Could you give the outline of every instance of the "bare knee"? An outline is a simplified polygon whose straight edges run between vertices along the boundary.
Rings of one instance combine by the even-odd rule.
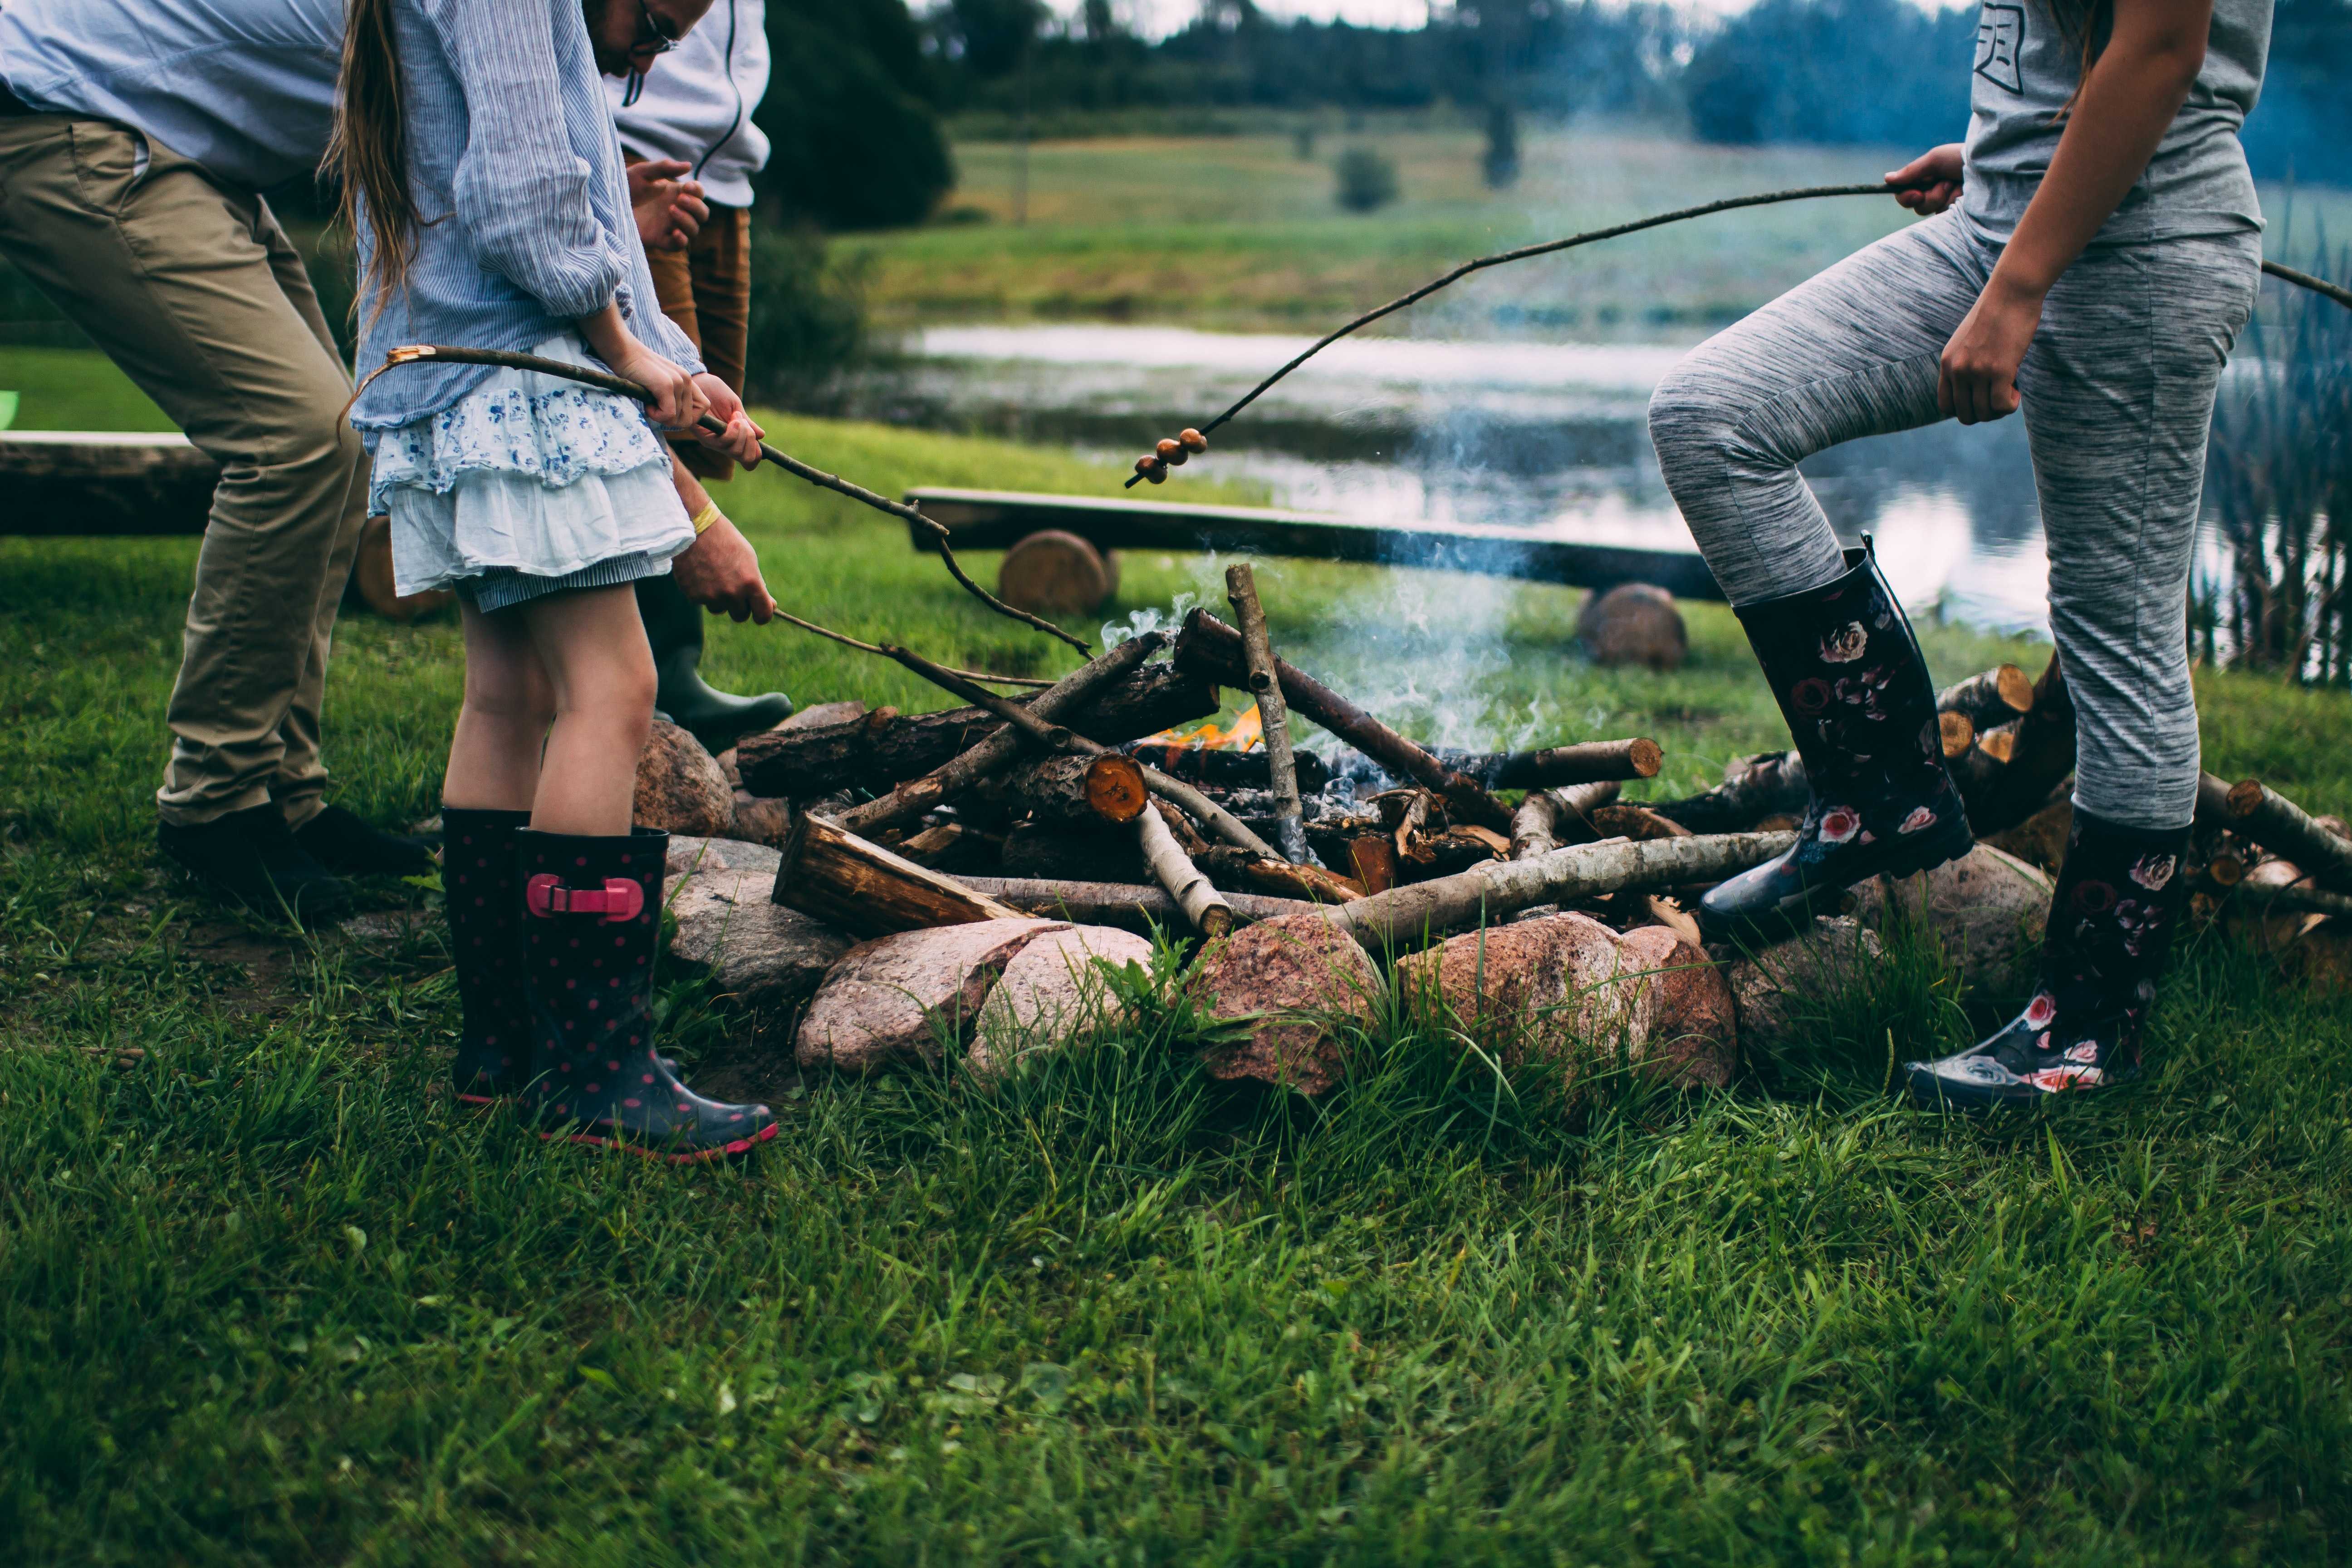
[[[520,731],[544,731],[556,716],[557,703],[554,689],[542,668],[533,658],[491,659],[474,658],[468,659],[465,679],[464,707],[474,716]]]

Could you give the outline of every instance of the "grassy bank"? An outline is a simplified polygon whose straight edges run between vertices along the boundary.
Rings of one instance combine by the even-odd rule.
[[[984,1095],[951,1077],[844,1083],[766,1067],[786,1132],[751,1167],[681,1177],[552,1148],[426,1092],[447,1060],[457,1009],[439,936],[280,938],[192,903],[153,864],[150,803],[194,541],[0,541],[0,1533],[27,1562],[2066,1563],[2336,1562],[2352,1542],[2352,1006],[2212,936],[2192,942],[2158,1018],[2152,1079],[2038,1118],[1979,1128],[1911,1114],[1882,1098],[1888,1058],[1944,1047],[2004,999],[1957,996],[1937,955],[1899,932],[1888,965],[1822,1006],[1815,1050],[1755,1063],[1732,1092],[1682,1100],[1611,1084],[1570,1108],[1539,1081],[1493,1079],[1426,1021],[1398,1016],[1366,1037],[1360,1081],[1316,1108],[1215,1089],[1191,1068],[1187,1021],[1173,1016]],[[1441,691],[1380,689],[1412,726],[1530,724],[1562,741],[1643,729],[1668,744],[1677,789],[1777,730],[1729,616],[1693,606],[1691,665],[1671,679],[1591,670],[1565,649],[1572,592],[1304,563],[1263,573],[1277,636],[1304,663],[1364,680],[1458,649]],[[977,607],[885,521],[759,475],[729,494],[791,608],[956,660],[1053,672],[1066,657]],[[326,738],[343,801],[389,821],[430,812],[458,682],[455,628],[352,620],[339,633]],[[2352,808],[2352,700],[2221,676],[2201,682],[2210,766],[2276,780],[2316,810]],[[779,420],[783,445],[885,491],[912,482],[1095,489],[1116,477],[1045,451],[856,426]],[[725,685],[933,706],[896,668],[785,632],[718,625],[709,666]],[[139,425],[142,412],[87,357],[0,353],[0,386],[25,391],[25,424]],[[751,1021],[675,976],[664,990],[669,1041],[690,1060],[740,1059]],[[1131,555],[1121,616],[1213,582],[1204,561]],[[1927,626],[1939,674],[2029,649]]]
[[[840,242],[845,253],[870,258],[870,297],[884,322],[906,326],[945,318],[1121,320],[1286,331],[1325,326],[1393,297],[1466,258],[1737,194],[1876,179],[1916,149],[1706,146],[1670,139],[1545,130],[1525,135],[1521,179],[1507,191],[1487,191],[1479,175],[1482,137],[1462,129],[1401,129],[1377,121],[1360,134],[1323,133],[1305,158],[1292,136],[1122,137],[1039,142],[1027,154],[1025,224],[1017,226],[1020,150],[999,141],[958,145],[960,216],[985,218]],[[1401,329],[1435,335],[1557,333],[1580,340],[1689,338],[1738,317],[1908,220],[1890,201],[1843,197],[1712,217],[1476,278],[1419,308]],[[1367,216],[1337,208],[1331,163],[1344,146],[1375,148],[1398,169],[1399,201]],[[2299,237],[2352,227],[2352,204],[2341,191],[2307,186],[2293,197]],[[2264,192],[2273,216],[2286,209],[2284,191]]]

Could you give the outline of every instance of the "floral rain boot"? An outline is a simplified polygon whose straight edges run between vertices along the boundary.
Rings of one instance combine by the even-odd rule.
[[[1934,689],[1906,619],[1867,549],[1847,552],[1848,571],[1818,589],[1737,608],[1804,763],[1813,795],[1790,852],[1718,885],[1701,900],[1697,917],[1711,937],[1774,936],[1800,925],[1848,886],[1874,875],[1907,876],[1966,854],[1973,843],[1960,797],[1944,764]]]
[[[515,872],[516,834],[528,826],[530,813],[444,807],[441,875],[464,1023],[452,1079],[457,1096],[465,1104],[486,1105],[519,1091],[530,1076],[530,1030],[521,963],[523,910]]]
[[[1974,1111],[2038,1101],[2053,1093],[2088,1089],[2137,1076],[2141,1064],[2141,1037],[2184,898],[2187,879],[2179,868],[2190,829],[2145,830],[2107,824],[2077,809],[2048,920],[2039,986],[2025,1010],[2001,1030],[1969,1050],[1934,1061],[1907,1064],[1909,1091],[1921,1105]]]
[[[668,835],[642,828],[625,837],[568,837],[524,829],[516,837],[525,910],[524,961],[532,1026],[531,1080],[520,1100],[547,1137],[627,1151],[680,1164],[741,1155],[774,1136],[778,1126],[768,1106],[710,1101],[687,1089],[652,1044],[651,983]]]

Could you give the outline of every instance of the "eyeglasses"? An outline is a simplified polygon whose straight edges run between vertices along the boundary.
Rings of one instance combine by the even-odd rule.
[[[683,39],[667,31],[662,20],[655,16],[645,0],[636,0],[639,17],[636,37],[627,52],[630,67],[624,91],[623,107],[631,109],[639,101],[645,86],[646,61],[676,49]]]
[[[645,0],[637,0],[639,20],[637,36],[629,51],[632,56],[662,54],[677,49],[683,38],[670,32],[661,19],[656,16]]]

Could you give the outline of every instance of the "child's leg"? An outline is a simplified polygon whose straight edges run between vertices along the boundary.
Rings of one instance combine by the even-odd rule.
[[[1845,570],[1834,532],[1795,465],[1804,457],[1843,441],[1937,422],[1936,393],[1939,354],[1982,289],[1988,263],[1960,231],[1956,212],[1900,231],[1818,275],[1701,345],[1661,382],[1650,406],[1650,431],[1665,480],[1710,568],[1736,606],[1819,588]]]
[[[556,711],[554,690],[528,627],[515,610],[484,614],[461,598],[460,614],[466,650],[465,695],[451,748],[443,795],[445,805],[475,810],[530,811],[539,784],[541,751]]]
[[[633,587],[625,585],[568,592],[525,603],[506,613],[521,617],[551,686],[555,709],[532,805],[534,831],[580,837],[622,837],[630,834],[637,763],[649,735],[656,694],[656,672]]]
[[[2051,622],[2077,715],[2077,805],[2104,820],[2128,827],[2178,829],[2191,822],[2200,772],[2199,736],[2187,647],[2186,601],[2212,409],[2226,355],[2251,311],[2258,281],[2258,247],[2250,236],[2086,252],[2054,287],[2019,378],[2049,556]]]

